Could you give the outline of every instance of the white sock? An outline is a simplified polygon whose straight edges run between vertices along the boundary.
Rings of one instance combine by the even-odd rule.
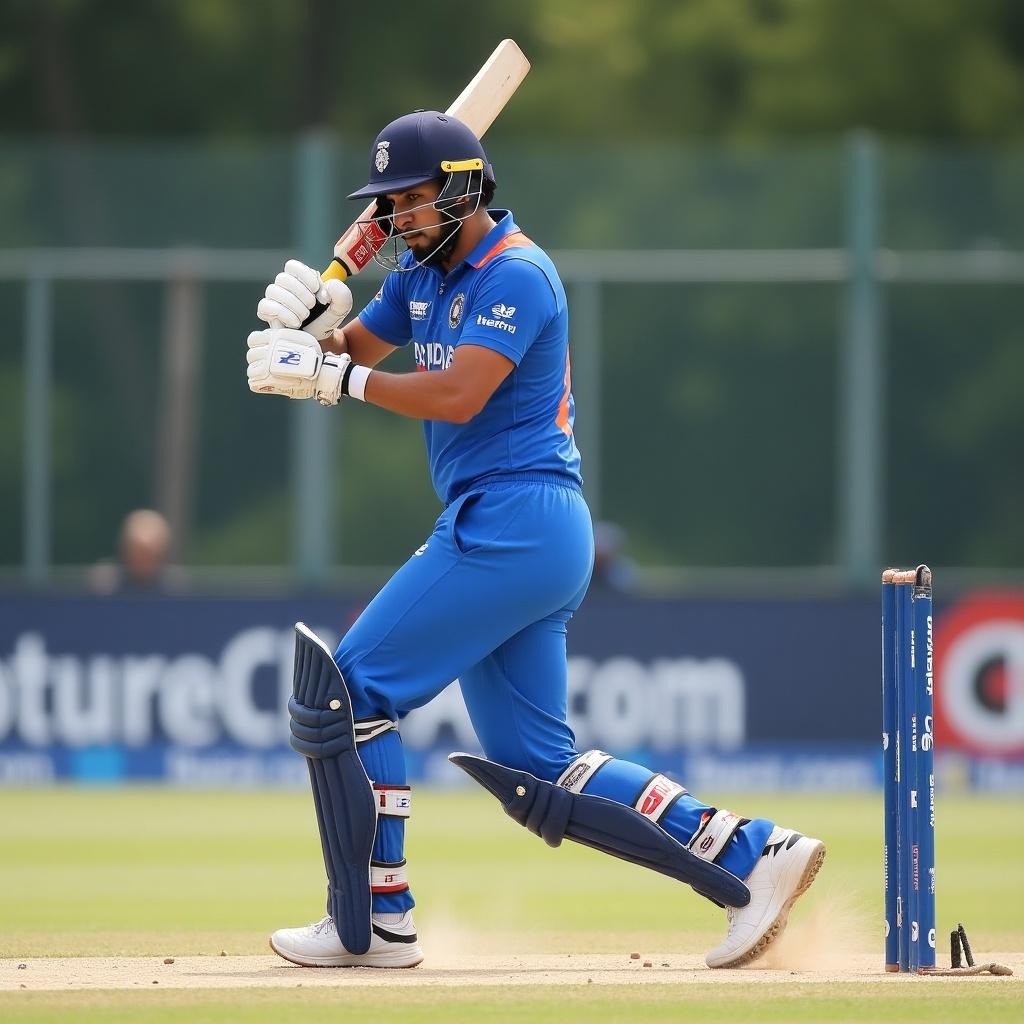
[[[402,913],[372,913],[373,920],[381,924],[397,924],[401,922],[405,915]]]

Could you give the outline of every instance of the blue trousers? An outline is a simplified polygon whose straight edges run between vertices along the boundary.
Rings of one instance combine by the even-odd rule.
[[[349,689],[356,718],[388,717],[396,721],[428,702],[457,677],[471,721],[487,758],[553,782],[578,754],[567,718],[566,627],[585,595],[593,565],[593,531],[589,510],[578,486],[556,474],[526,473],[491,478],[459,497],[444,510],[428,540],[385,585],[342,639],[335,656]],[[640,766],[616,759],[600,769],[585,791],[631,805],[651,773]],[[399,735],[392,731],[359,747],[368,776],[378,783],[405,785],[405,768]],[[719,863],[743,877],[748,873],[771,831],[771,823],[759,818],[739,831]],[[681,842],[689,841],[708,806],[687,795],[676,803],[660,823]],[[393,862],[403,859],[404,819],[380,818],[373,858]],[[374,912],[400,912],[414,905],[410,892],[373,895]]]

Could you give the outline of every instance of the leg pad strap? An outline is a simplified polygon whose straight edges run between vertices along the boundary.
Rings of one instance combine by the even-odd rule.
[[[371,861],[371,888],[373,893],[394,893],[404,891],[409,888],[406,870],[406,861],[404,860],[394,863],[379,861]]]
[[[710,862],[717,863],[736,831],[750,821],[730,811],[713,809],[704,814],[699,826],[686,847],[695,855]]]
[[[635,809],[605,798],[576,793],[539,779],[528,773],[514,770],[470,754],[454,753],[448,757],[497,798],[508,815],[553,847],[566,838],[669,876],[690,885],[699,893],[724,906],[743,907],[750,902],[750,893],[743,881],[716,864],[696,856],[646,816]]]

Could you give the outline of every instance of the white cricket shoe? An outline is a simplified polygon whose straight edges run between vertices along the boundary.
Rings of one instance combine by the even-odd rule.
[[[760,957],[785,928],[792,905],[811,885],[823,862],[826,850],[822,841],[807,837],[796,831],[775,826],[757,863],[745,881],[751,893],[750,903],[744,908],[727,908],[728,930],[725,940],[706,955],[706,964],[712,968],[728,968],[742,966]]]
[[[270,946],[281,957],[300,966],[313,967],[349,967],[358,966],[392,968],[405,968],[417,966],[424,958],[418,942],[411,911],[407,911],[399,922],[384,924],[373,918],[370,948],[365,953],[358,955],[348,952],[342,944],[332,919],[328,915],[316,923],[302,928],[280,929],[270,936]]]

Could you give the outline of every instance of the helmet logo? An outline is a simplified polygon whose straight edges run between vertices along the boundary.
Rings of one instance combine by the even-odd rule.
[[[391,144],[387,141],[380,141],[378,145],[374,160],[375,166],[378,172],[382,174],[388,166],[389,160],[388,148]]]

